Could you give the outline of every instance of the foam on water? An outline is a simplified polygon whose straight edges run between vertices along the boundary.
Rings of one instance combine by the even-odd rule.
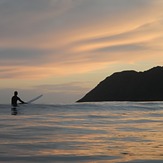
[[[163,102],[109,102],[107,103],[90,103],[62,105],[39,105],[41,104],[23,105],[15,110],[17,114],[13,115],[13,111],[9,105],[0,105],[0,127],[1,125],[0,134],[0,162],[20,163],[49,162],[81,162],[96,163],[109,162],[113,163],[120,162],[139,162],[136,160],[140,160],[144,162],[159,162],[163,161],[163,139],[162,135],[163,131]]]

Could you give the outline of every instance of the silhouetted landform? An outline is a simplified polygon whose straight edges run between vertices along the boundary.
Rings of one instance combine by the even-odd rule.
[[[111,101],[162,101],[163,99],[163,67],[158,66],[144,72],[128,71],[117,72],[108,77],[97,85],[95,88],[88,93],[81,99],[76,102],[90,102]]]

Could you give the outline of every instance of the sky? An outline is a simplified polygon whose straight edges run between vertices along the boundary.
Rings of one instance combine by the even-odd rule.
[[[36,102],[40,103],[50,104],[69,103],[73,103],[82,97],[108,76],[118,71],[129,70],[143,71],[156,66],[163,66],[163,0],[0,0],[0,104],[9,103],[14,90],[19,91],[19,95],[25,102],[40,94],[45,95]]]

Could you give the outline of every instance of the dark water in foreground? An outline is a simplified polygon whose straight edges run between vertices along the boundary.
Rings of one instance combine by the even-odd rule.
[[[135,102],[120,102],[116,103],[113,102],[109,103],[91,103],[83,104],[61,105],[40,105],[36,104],[23,106],[17,109],[17,116],[10,113],[16,114],[16,111],[12,112],[9,105],[0,105],[0,162],[19,163],[37,163],[35,162],[43,163],[45,162],[50,163],[55,162],[62,163],[66,162],[75,163],[83,162],[90,163],[103,163],[132,162],[159,163],[163,162],[163,103],[161,102],[133,103]]]

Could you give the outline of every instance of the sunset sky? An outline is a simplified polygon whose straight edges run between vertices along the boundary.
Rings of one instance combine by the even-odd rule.
[[[163,65],[163,0],[0,0],[0,103],[9,103],[14,90],[18,90],[21,98],[26,101],[40,94],[44,95],[42,99],[38,100],[39,103],[47,103],[51,104],[62,103],[72,103],[79,99],[98,84],[102,80],[116,71],[131,70],[143,71],[153,67]]]

